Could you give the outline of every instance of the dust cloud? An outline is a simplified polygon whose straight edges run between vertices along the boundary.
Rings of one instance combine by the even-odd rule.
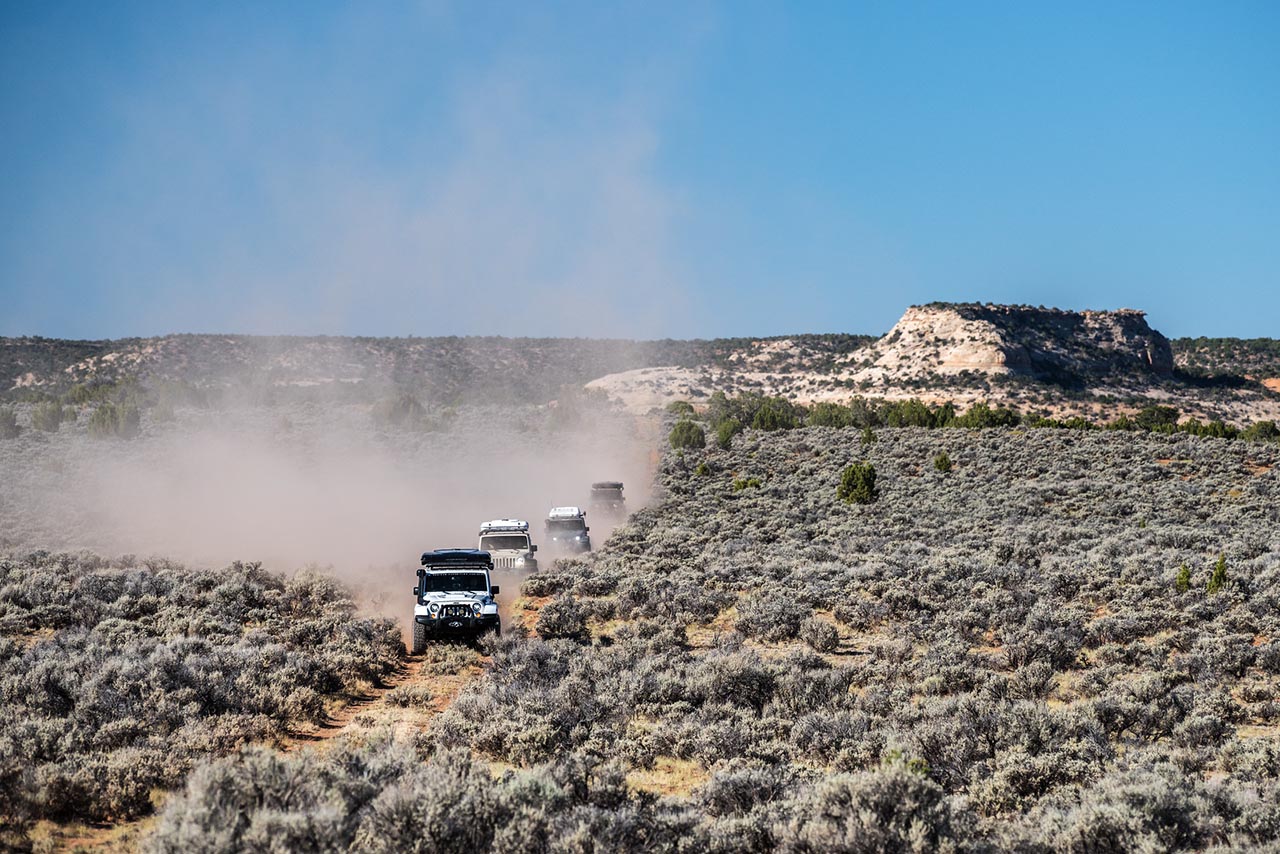
[[[149,425],[143,438],[131,441],[89,439],[81,427],[19,440],[29,446],[4,460],[9,476],[0,487],[0,510],[10,547],[85,548],[106,555],[164,556],[199,566],[222,566],[234,560],[261,561],[270,570],[288,572],[311,565],[339,576],[388,613],[399,617],[421,552],[430,548],[475,547],[480,522],[509,516],[528,520],[537,543],[548,508],[559,505],[587,505],[591,481],[616,478],[627,483],[628,508],[634,511],[648,499],[653,442],[643,422],[615,412],[560,418],[552,407],[465,407],[444,426],[425,432],[378,425],[366,405],[304,405],[287,407],[246,407],[181,411],[174,422]],[[606,522],[587,515],[597,547],[608,534]],[[554,556],[539,551],[544,566]]]

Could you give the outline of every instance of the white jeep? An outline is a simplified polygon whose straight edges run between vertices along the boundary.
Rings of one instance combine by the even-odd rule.
[[[536,571],[538,567],[537,560],[534,556],[538,547],[531,542],[528,521],[514,519],[499,519],[483,523],[480,528],[478,549],[489,553],[492,557],[495,569]]]
[[[492,558],[486,552],[468,549],[443,549],[423,553],[414,592],[416,599],[414,611],[413,652],[418,655],[424,651],[429,641],[448,637],[471,638],[485,632],[501,633],[500,617],[495,599],[499,592],[499,587],[491,583]]]

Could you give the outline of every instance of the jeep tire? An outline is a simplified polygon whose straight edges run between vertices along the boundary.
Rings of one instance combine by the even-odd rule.
[[[413,644],[412,653],[416,655],[425,652],[427,645],[427,631],[425,625],[415,620],[413,630]]]

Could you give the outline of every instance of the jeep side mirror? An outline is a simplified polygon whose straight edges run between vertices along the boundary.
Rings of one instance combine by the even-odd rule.
[[[531,545],[531,550],[530,548],[531,553],[537,552],[538,550],[538,546],[536,545]]]
[[[419,591],[418,587],[415,586],[412,590],[413,593],[416,597],[418,595]]]
[[[497,585],[491,585],[490,590],[491,595],[497,596],[500,591],[500,587]]]

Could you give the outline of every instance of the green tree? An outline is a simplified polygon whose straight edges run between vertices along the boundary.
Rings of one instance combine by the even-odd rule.
[[[734,436],[741,432],[742,426],[740,422],[734,418],[728,418],[719,422],[716,426],[716,443],[718,447],[726,450],[730,448]]]
[[[935,412],[918,399],[913,398],[909,400],[885,403],[883,414],[883,420],[889,427],[907,427],[911,426],[931,428],[936,426]]]
[[[695,411],[692,405],[686,401],[675,401],[667,405],[666,411],[680,418],[691,418],[695,415]]]
[[[861,445],[865,447],[877,442],[877,438],[870,425],[864,427],[860,439]]]
[[[876,472],[874,466],[868,463],[853,463],[842,471],[841,481],[837,489],[837,497],[848,503],[868,504],[874,502],[878,496],[876,485]]]
[[[952,470],[953,464],[949,456],[946,451],[941,451],[934,457],[934,466],[937,471],[943,473],[947,473]]]
[[[1153,404],[1145,407],[1135,415],[1133,421],[1138,427],[1149,431],[1170,432],[1176,428],[1179,415],[1178,410],[1173,407]]]
[[[1208,593],[1213,594],[1220,592],[1225,584],[1227,579],[1227,571],[1225,555],[1220,553],[1220,554],[1206,588]]]
[[[676,423],[670,432],[669,441],[672,448],[677,450],[690,449],[702,449],[706,443],[706,438],[702,427],[692,421],[682,420]]]
[[[853,422],[853,411],[848,407],[830,402],[819,402],[810,408],[807,418],[808,426],[841,428],[851,426]]]
[[[1009,408],[993,408],[983,402],[979,402],[972,405],[963,415],[953,419],[952,426],[974,429],[994,427],[1010,427],[1017,426],[1020,421],[1019,416]]]
[[[1240,434],[1241,438],[1250,441],[1275,441],[1280,440],[1280,429],[1274,421],[1269,421],[1265,420],[1254,423],[1247,428]]]
[[[766,431],[793,429],[799,426],[800,422],[799,414],[794,404],[784,398],[778,397],[766,397],[760,403],[754,414],[751,423],[753,428]]]
[[[1175,588],[1178,593],[1184,593],[1189,590],[1191,581],[1191,574],[1189,569],[1185,563],[1180,567],[1175,580]]]

